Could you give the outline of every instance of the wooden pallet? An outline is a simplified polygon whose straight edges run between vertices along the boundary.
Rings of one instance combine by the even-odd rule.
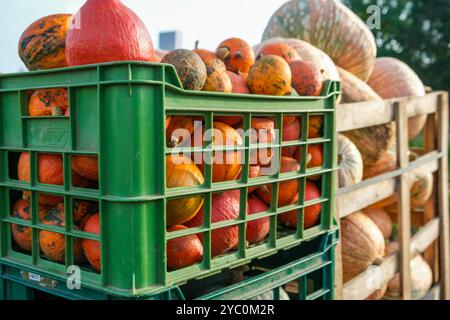
[[[387,283],[396,273],[400,271],[402,299],[411,300],[410,261],[415,255],[422,253],[432,267],[436,284],[425,299],[441,299],[450,300],[450,235],[448,196],[448,123],[449,119],[448,106],[448,94],[444,92],[433,92],[421,97],[414,97],[386,100],[382,102],[371,102],[344,104],[337,107],[337,131],[342,132],[395,122],[396,128],[398,169],[394,171],[366,180],[355,186],[339,189],[336,194],[336,215],[338,220],[392,195],[398,191],[399,253],[388,256],[380,266],[373,266],[349,282],[342,284],[342,267],[339,246],[337,252],[336,275],[336,299],[365,299],[378,288]],[[433,195],[425,206],[422,221],[423,228],[411,239],[411,222],[409,182],[417,172],[428,172],[434,174],[435,182]],[[408,118],[424,114],[428,115],[424,133],[424,147],[419,158],[409,163],[408,150]]]

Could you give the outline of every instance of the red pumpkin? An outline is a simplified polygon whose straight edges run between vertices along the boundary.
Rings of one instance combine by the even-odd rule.
[[[67,112],[68,106],[68,98],[66,89],[59,88],[57,89],[43,89],[34,91],[30,98],[29,103],[29,116],[63,116]]]
[[[296,203],[298,200],[298,179],[293,179],[295,180],[284,181],[279,184],[278,201],[278,207],[282,207]],[[294,159],[286,157],[281,157],[280,173],[295,171],[299,171],[300,167],[299,163]],[[263,199],[265,203],[270,204],[272,196],[272,185],[267,185],[260,187],[257,191],[258,195]]]
[[[306,207],[304,210],[304,230],[315,226],[320,223],[321,204],[316,204]],[[296,229],[297,224],[298,210],[294,210],[287,213],[279,215],[279,221],[288,227]],[[305,201],[310,201],[321,197],[320,191],[315,184],[309,181],[306,181],[305,190]]]
[[[250,244],[254,244],[260,242],[266,238],[269,233],[270,227],[270,221],[269,217],[265,217],[257,220],[251,221],[247,223],[246,232],[246,239]],[[269,208],[262,200],[255,196],[248,196],[248,210],[250,215],[263,212],[269,210]]]
[[[285,142],[291,141],[300,140],[301,136],[301,123],[298,117],[293,118],[293,121],[289,121],[292,119],[289,117],[285,117],[283,121],[283,128],[282,141]],[[292,157],[298,147],[296,146],[292,146],[288,147],[283,147],[282,150],[282,155],[286,157]]]
[[[82,176],[91,180],[97,180],[99,179],[98,174],[98,157],[96,156],[85,156],[75,155],[73,156],[72,157],[72,170],[76,172],[78,174]]]
[[[92,240],[88,239],[82,239],[82,247],[87,258],[93,269],[100,272],[101,268],[101,245],[99,241]],[[83,229],[86,233],[87,232],[99,235],[100,233],[100,215],[101,214],[97,213],[89,217]]]
[[[311,144],[313,145],[308,145],[307,149],[308,155],[307,168],[311,168],[320,167],[323,165],[323,145],[321,144]],[[299,147],[296,152],[295,157],[299,162],[301,158],[301,147]]]
[[[63,185],[64,181],[63,174],[63,164],[61,155],[53,154],[38,154],[38,182],[44,184]],[[18,167],[18,180],[30,182],[30,160],[28,152],[24,152],[19,156]],[[53,206],[63,201],[63,197],[48,195],[44,195],[40,194],[38,200],[40,204]],[[30,198],[30,191],[23,191],[24,196]]]
[[[211,222],[214,223],[227,220],[233,220],[238,219],[239,215],[240,201],[240,192],[236,190],[233,190],[218,194],[213,194],[211,208]],[[211,233],[211,255],[214,257],[223,254],[236,247],[239,239],[238,232],[238,226],[231,226],[214,230]],[[194,218],[185,224],[189,227],[198,227],[203,225],[203,210],[201,210]]]
[[[322,72],[314,63],[306,61],[301,60],[297,60],[290,63],[289,65],[291,69],[292,75],[292,86],[300,96],[320,96],[321,92],[322,92],[324,79],[323,80]]]
[[[87,0],[75,16],[67,35],[66,44],[66,56],[68,65],[73,66],[115,61],[127,61],[131,60],[146,61],[150,61],[154,53],[153,45],[151,37],[144,24],[135,13],[124,5],[118,0]]]
[[[237,38],[231,38],[222,42],[218,47],[216,51],[217,56],[225,62],[227,70],[238,73],[248,73],[251,67],[255,61],[255,57],[254,52],[252,48],[248,43],[241,39]]]
[[[261,167],[259,166],[250,166],[249,169],[249,178],[255,178],[260,176],[261,174]],[[249,194],[253,192],[258,188],[257,186],[253,186],[248,188],[248,192]]]
[[[288,44],[279,42],[280,43],[270,43],[264,44],[259,48],[259,52],[258,57],[265,55],[274,55],[282,57],[287,63],[291,63],[292,61],[301,60],[301,58],[297,51],[292,47]]]
[[[250,138],[251,144],[269,144],[275,142],[276,137],[275,132],[275,123],[273,119],[267,118],[251,118],[251,130]],[[255,150],[250,151],[250,164],[254,165],[258,165],[262,166],[269,165],[274,155],[274,153],[271,148],[266,147],[262,147]]]
[[[203,247],[202,243],[197,235],[191,235],[173,239],[167,241],[167,268],[170,270],[175,270],[187,267],[201,261],[203,254]],[[187,227],[181,225],[177,225],[168,229],[168,232],[173,232],[187,229]]]
[[[23,33],[19,41],[19,56],[29,71],[40,70],[59,68],[67,66],[65,52],[65,48],[66,36],[72,16],[69,14],[57,14],[44,17],[31,24]]]
[[[233,72],[229,71],[227,71],[227,73],[232,83],[232,92],[235,93],[245,94],[249,94],[251,93],[247,85],[246,79],[241,75],[243,74],[237,74]],[[243,118],[239,117],[238,116],[239,120],[235,124],[241,120]]]

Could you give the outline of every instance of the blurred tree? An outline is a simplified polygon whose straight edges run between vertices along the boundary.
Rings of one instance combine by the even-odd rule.
[[[381,28],[372,30],[377,42],[379,57],[386,56],[395,57],[405,62],[418,73],[425,84],[436,90],[442,89],[450,92],[450,0],[342,0],[342,2],[352,9],[363,21],[367,21],[373,12],[368,13],[368,7],[375,4],[380,8],[381,16]]]

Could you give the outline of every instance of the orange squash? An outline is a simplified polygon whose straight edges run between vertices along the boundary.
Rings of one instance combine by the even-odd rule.
[[[218,70],[211,67],[207,67],[207,78],[202,90],[204,91],[217,92],[232,93],[232,83],[227,73],[223,71]]]
[[[11,224],[11,230],[13,239],[15,243],[22,250],[29,252],[31,251],[32,237],[32,232],[31,228],[15,224]],[[29,200],[19,199],[13,204],[11,215],[12,217],[30,221],[31,217],[31,209]],[[49,209],[49,207],[40,205],[38,211],[39,217],[43,218]]]
[[[168,240],[166,249],[167,253],[167,268],[170,270],[175,270],[187,267],[192,265],[202,260],[203,254],[203,247],[202,243],[197,235],[191,235],[182,237]],[[168,229],[168,232],[173,232],[188,229],[188,228],[182,225],[176,225]]]
[[[166,184],[167,188],[186,187],[192,187],[200,185],[204,183],[204,178],[201,171],[198,168],[188,157],[180,155],[168,155],[166,158]],[[171,226],[181,224],[193,218],[200,210],[203,204],[203,198],[200,196],[193,196],[193,197],[171,200],[168,201],[166,207],[166,225]]]
[[[260,176],[261,174],[261,167],[259,166],[250,166],[249,169],[249,178],[255,178]],[[253,192],[259,188],[257,186],[253,186],[248,188],[248,192],[249,194]]]
[[[234,180],[238,177],[242,169],[242,151],[214,151],[212,158],[212,181],[215,182]],[[242,146],[243,140],[237,131],[233,128],[221,122],[214,121],[212,132],[210,132],[209,137],[205,137],[206,133],[202,133],[198,127],[194,135],[201,135],[202,139],[201,145],[196,139],[192,139],[192,147],[201,147],[204,143],[205,138],[208,140],[212,140],[212,145],[216,147],[223,146],[231,147],[236,146]],[[198,153],[194,153],[193,156],[194,162],[198,165],[202,172],[204,172],[204,158],[202,154]]]
[[[266,238],[269,233],[270,227],[270,217],[266,217],[260,219],[254,220],[247,223],[246,232],[246,239],[250,244],[254,244],[260,242]],[[255,214],[270,210],[269,207],[260,199],[256,196],[249,196],[248,199],[248,206],[249,214]]]
[[[72,170],[76,172],[78,174],[82,176],[91,180],[97,180],[99,179],[98,172],[98,157],[96,156],[87,156],[75,155],[73,156],[72,157]]]
[[[84,251],[86,257],[93,269],[100,272],[101,268],[101,245],[99,241],[92,240],[88,239],[82,239],[82,247]],[[83,229],[86,233],[87,232],[95,234],[100,234],[100,215],[101,214],[97,213],[89,217]]]
[[[83,227],[86,222],[87,222],[86,219],[90,217],[94,214],[98,212],[99,212],[99,206],[98,202],[82,200],[74,200],[73,205],[73,223],[79,227]]]
[[[45,230],[41,230],[39,234],[39,242],[41,251],[46,258],[54,262],[64,263],[66,258],[65,251],[65,236],[60,233]],[[49,210],[43,218],[41,222],[46,225],[65,227],[64,203],[61,203]],[[77,238],[73,242],[74,261],[79,262],[82,260],[83,254],[81,243],[81,239]]]
[[[324,119],[323,116],[318,115],[314,115],[309,117],[308,139],[318,138],[322,136],[323,134]]]
[[[63,185],[64,181],[63,174],[63,164],[61,155],[51,154],[38,154],[38,182],[44,184]],[[19,156],[18,167],[18,180],[30,182],[30,160],[28,152],[24,152]],[[39,195],[39,203],[43,205],[48,205],[53,206],[63,201],[63,197],[48,195]],[[30,191],[23,191],[24,196],[30,198]]]
[[[281,207],[296,203],[298,200],[298,179],[293,179],[295,180],[284,181],[279,184],[278,201],[278,207]],[[281,157],[280,169],[280,173],[295,171],[299,171],[300,167],[299,163],[294,159],[286,157]],[[258,195],[268,204],[270,205],[272,196],[272,185],[264,185],[257,190]]]
[[[255,61],[255,56],[254,52],[252,48],[248,43],[243,40],[239,38],[231,38],[224,41],[220,44],[216,50],[216,55],[226,63],[227,70],[237,73],[248,73],[251,67]]]
[[[279,42],[281,43],[268,43],[263,45],[259,48],[258,59],[260,56],[269,55],[274,55],[282,57],[287,63],[291,63],[293,61],[297,60],[301,60],[301,58],[297,51],[292,47],[289,45],[285,43]]]
[[[218,71],[226,72],[226,68],[225,64],[215,53],[208,50],[202,49],[196,49],[192,51],[199,55],[202,60],[206,66],[206,67],[210,67]]]
[[[293,61],[289,64],[292,74],[292,86],[300,96],[320,96],[323,88],[324,80],[322,75],[322,71],[314,63],[307,61],[297,60]]]
[[[59,88],[57,89],[43,89],[34,91],[30,98],[29,103],[29,116],[63,116],[68,108],[68,98],[66,89]]]
[[[167,125],[166,132],[166,145],[171,148],[176,147],[189,146],[191,142],[191,136],[197,127],[202,124],[201,118],[196,116],[189,116],[173,115],[170,121]]]
[[[71,21],[71,14],[56,14],[44,17],[32,23],[24,32],[20,37],[18,51],[21,59],[29,71],[40,70],[59,68],[67,66],[65,52],[65,45],[67,32]]]
[[[289,94],[292,90],[291,85],[292,75],[288,64],[281,57],[272,55],[260,57],[250,69],[247,81],[250,91],[255,94],[273,95],[282,96]]]
[[[183,49],[177,49],[169,52],[162,58],[161,63],[166,63],[171,64],[175,67],[176,71],[184,89],[189,90],[195,90],[200,91],[203,87],[206,81],[207,77],[207,72],[206,67],[199,55],[189,50]]]
[[[252,131],[250,137],[251,144],[269,144],[275,142],[276,137],[275,134],[275,123],[273,119],[267,118],[251,118],[251,127]],[[274,155],[274,153],[272,149],[268,147],[262,147],[255,150],[250,151],[250,164],[264,166],[269,165]]]

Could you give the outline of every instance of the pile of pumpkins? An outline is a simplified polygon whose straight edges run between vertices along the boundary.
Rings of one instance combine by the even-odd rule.
[[[284,43],[268,44],[259,48],[253,48],[241,38],[231,38],[223,41],[214,52],[202,49],[188,50],[180,49],[169,52],[154,49],[150,35],[139,17],[119,1],[101,1],[87,0],[76,15],[58,14],[41,18],[26,29],[19,41],[19,56],[30,71],[116,61],[138,61],[170,63],[174,66],[184,89],[246,94],[321,96],[325,78],[322,60],[304,59],[294,47]],[[200,195],[168,201],[166,213],[167,230],[170,232],[203,225],[203,199]],[[166,161],[167,174],[166,183],[168,188],[197,186],[204,183],[204,164],[184,155],[168,155]],[[28,97],[29,117],[70,116],[67,90],[63,88],[49,88],[30,92]],[[199,262],[203,256],[202,234],[168,240],[167,245],[167,266],[169,270],[179,269]],[[196,124],[202,121],[195,116],[168,116],[166,120],[167,147],[198,146],[190,138],[202,128]],[[219,182],[241,179],[243,166],[240,151],[227,151],[222,155],[214,155],[212,167],[212,182]],[[241,192],[234,190],[213,194],[211,206],[211,223],[239,218]],[[98,160],[96,156],[74,155],[72,161],[72,185],[83,188],[98,187]],[[38,198],[40,219],[43,224],[65,227],[64,202],[61,197],[40,194]],[[38,154],[38,181],[44,184],[64,185],[61,155]],[[99,220],[98,205],[85,201],[74,202],[73,220],[76,229],[99,234]],[[225,138],[212,141],[230,141],[234,145],[242,145],[244,138],[239,131],[243,126],[241,116],[224,116],[214,118],[214,135],[223,134]],[[211,256],[216,257],[238,248],[238,225],[213,231],[211,235]],[[55,232],[40,231],[40,251],[49,260],[61,262],[65,259],[64,235]],[[272,185],[249,188],[247,208],[248,214],[267,212],[271,203]],[[74,240],[75,261],[81,261],[86,257],[93,269],[100,271],[100,243],[91,240]],[[271,143],[275,138],[275,119],[268,117],[253,117],[251,124],[253,131],[251,138],[252,143]],[[269,217],[247,222],[247,244],[259,243],[267,237],[270,227]],[[301,147],[283,147],[280,167],[281,173],[300,170]],[[299,181],[293,180],[280,183],[278,205],[280,207],[297,203],[299,199]],[[264,157],[253,151],[249,175],[251,178],[263,175],[264,168],[274,165],[274,151],[269,149]],[[283,118],[283,141],[295,141],[301,138],[301,119],[293,114]],[[31,230],[14,224],[12,230],[14,242],[22,250],[31,251]],[[321,204],[315,204],[304,209],[304,229],[320,224]],[[319,144],[308,146],[307,167],[320,167],[323,162],[323,147]],[[13,216],[29,219],[29,193],[24,190],[23,197],[12,206]],[[305,201],[321,198],[320,177],[313,177],[305,184]],[[324,119],[322,115],[310,116],[308,134],[309,138],[321,137]],[[21,154],[18,163],[19,180],[30,181],[30,158],[27,152]],[[279,222],[293,229],[297,227],[298,212],[296,210],[279,216]],[[183,135],[177,135],[178,129],[185,129]],[[79,28],[78,16],[84,20]]]

